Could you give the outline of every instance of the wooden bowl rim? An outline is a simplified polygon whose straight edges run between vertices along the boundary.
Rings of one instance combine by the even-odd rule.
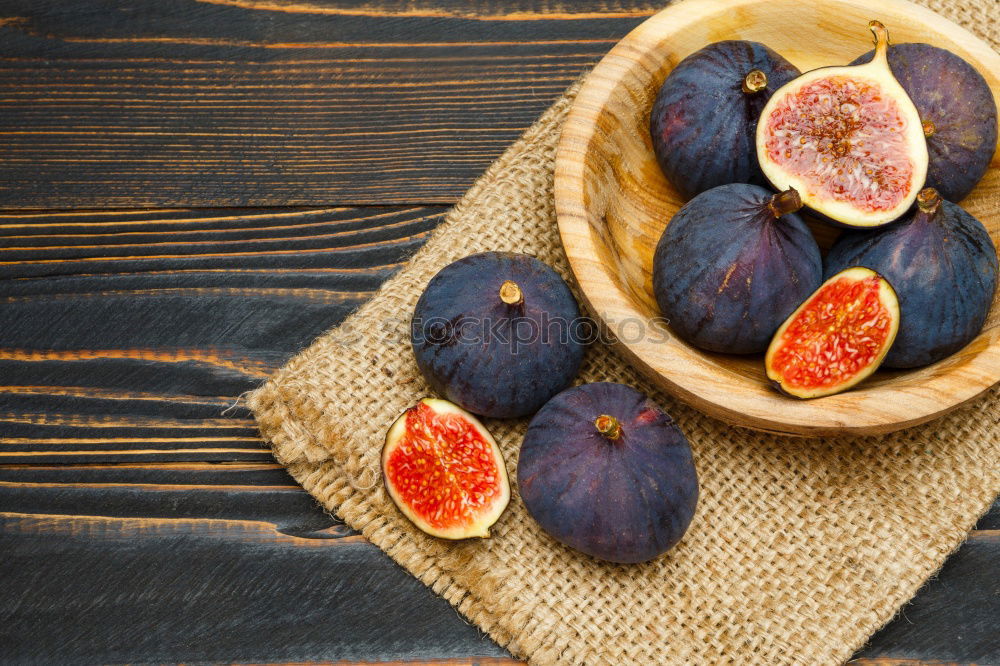
[[[719,373],[710,356],[671,338],[666,343],[674,355],[664,367],[654,368],[644,359],[652,350],[647,339],[638,342],[616,341],[617,348],[639,369],[669,393],[701,411],[732,424],[774,433],[811,436],[883,434],[932,420],[970,402],[1000,381],[1000,335],[994,335],[990,344],[967,363],[931,377],[918,388],[901,392],[884,385],[866,389],[864,385],[845,393],[809,401],[800,401],[778,395],[766,398],[739,390],[748,380],[727,370],[729,381],[707,381],[691,368]],[[554,187],[558,229],[572,272],[592,313],[613,330],[625,315],[650,320],[633,306],[635,298],[628,294],[611,267],[598,260],[602,247],[614,251],[599,235],[601,221],[592,218],[584,203],[585,158],[597,132],[597,120],[619,83],[663,35],[677,33],[698,22],[751,5],[770,4],[772,0],[684,0],[650,17],[621,39],[586,77],[566,119],[557,149]],[[964,28],[926,8],[903,0],[881,0],[882,7],[900,13],[963,46],[977,66],[1000,73],[1000,56],[982,40]],[[860,0],[831,0],[825,4],[849,6],[874,15],[881,11]],[[896,397],[890,412],[875,408]],[[822,405],[836,402],[842,409],[827,410]],[[844,407],[849,407],[850,418],[843,418]]]

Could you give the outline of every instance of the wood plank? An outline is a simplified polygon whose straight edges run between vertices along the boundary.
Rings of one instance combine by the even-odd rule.
[[[258,287],[277,289],[306,289],[339,285],[338,293],[357,298],[376,286],[419,246],[439,220],[444,207],[410,206],[400,207],[301,209],[204,209],[198,210],[24,213],[0,214],[0,279],[18,279],[4,287],[5,305],[25,304],[40,293],[71,295],[77,299],[116,288],[142,291],[166,287],[177,289],[232,289]],[[48,278],[43,287],[29,278]],[[305,292],[315,299],[322,295]]]
[[[298,489],[298,484],[291,478],[280,464],[272,461],[267,463],[212,463],[208,462],[91,464],[62,465],[26,464],[0,464],[0,481],[9,482],[22,481],[28,483],[153,483],[198,486],[211,486],[240,484],[250,486],[285,486]]]
[[[53,663],[220,661],[254,662],[335,659],[361,660],[386,655],[420,659],[505,655],[475,628],[461,621],[444,600],[437,598],[369,544],[352,539],[313,539],[281,534],[267,524],[254,521],[122,519],[5,513],[0,516],[0,541],[4,554],[0,569],[6,592],[0,596],[0,637],[5,661]]]
[[[982,516],[977,525],[978,529],[1000,530],[1000,498],[999,498],[988,511]]]
[[[194,518],[170,511],[170,502],[159,505],[170,517],[144,515],[142,510],[126,516],[85,516],[34,509],[31,513],[12,510],[1,486],[0,542],[6,555],[3,565],[11,592],[0,598],[0,612],[9,620],[0,627],[0,638],[13,660],[53,660],[56,648],[77,656],[75,661],[186,660],[294,661],[312,659],[476,663],[480,657],[504,658],[504,653],[360,537],[338,528],[287,529],[273,499],[241,508],[249,500],[235,492],[226,512],[213,517]],[[989,663],[998,654],[994,619],[1000,611],[1000,594],[991,588],[983,591],[981,576],[1000,555],[1000,539],[967,542],[895,622],[878,634],[860,656],[870,664]],[[103,499],[101,504],[72,502],[69,507],[115,508],[100,489],[81,489]],[[226,635],[208,630],[207,617],[226,617]],[[59,643],[28,640],[43,631]],[[109,590],[95,597],[94,589]]]
[[[340,521],[322,511],[314,500],[276,463],[189,462],[179,463],[63,464],[62,465],[0,464],[0,506],[10,511],[81,516],[211,519],[268,522],[279,533],[314,538],[329,538],[358,535]]]
[[[339,540],[329,546],[359,545],[365,543],[341,523],[322,513],[277,465],[183,463],[168,465],[148,463],[127,465],[50,466],[16,465],[0,466],[0,503],[7,511],[30,513],[33,520],[45,521],[41,531],[55,540],[65,539],[64,529],[87,536],[86,548],[102,552],[93,558],[115,558],[104,541],[106,529],[118,536],[123,531],[143,544],[150,532],[160,533],[170,527],[195,536],[250,533],[239,540],[263,540],[296,548],[307,545],[286,537]],[[1000,554],[1000,530],[980,529],[951,559],[939,576],[929,583],[895,621],[874,637],[858,663],[887,664],[922,664],[932,655],[934,663],[988,663],[1000,649],[991,619],[1000,611],[1000,596],[988,585],[983,589],[982,574]],[[407,576],[403,580],[365,581],[363,585],[341,580],[340,589],[345,597],[365,596],[390,606],[395,598],[431,594]],[[371,644],[371,654],[355,654],[350,658],[377,661],[424,658],[407,650],[393,652],[393,646]],[[253,642],[246,646],[255,662],[279,659],[270,645]],[[366,636],[378,633],[381,619],[367,616],[349,629]],[[481,646],[478,635],[470,643],[454,644],[459,664]],[[365,565],[378,568],[385,557],[371,547]],[[341,658],[340,646],[326,642],[322,658]],[[119,525],[110,518],[123,521],[119,527],[94,529],[92,517],[100,525]],[[288,572],[293,578],[307,577],[307,571]],[[196,578],[188,583],[200,587],[211,584]],[[447,620],[439,617],[441,631],[449,632]],[[291,557],[283,553],[278,559],[284,563]]]
[[[277,533],[308,536],[317,531],[329,536],[332,530],[338,536],[354,535],[343,524],[320,511],[312,498],[297,486],[259,487],[236,483],[232,485],[210,485],[134,483],[32,483],[19,481],[0,482],[0,505],[6,511],[29,514],[39,513],[72,516],[93,516],[158,520],[188,519],[197,521],[206,519],[223,520],[236,523],[251,522],[268,522]]]
[[[234,407],[238,395],[253,388],[292,355],[364,302],[423,242],[444,213],[443,206],[306,209],[220,209],[0,214],[0,413],[0,463],[14,463],[243,460],[264,462],[271,459],[246,408]]]
[[[0,208],[323,205],[330,201],[350,203],[452,202],[573,80],[661,3],[621,0],[553,1],[540,10],[536,3],[491,1],[437,3],[299,2],[244,0],[126,0],[110,11],[102,1],[8,0],[0,10],[0,142]]]

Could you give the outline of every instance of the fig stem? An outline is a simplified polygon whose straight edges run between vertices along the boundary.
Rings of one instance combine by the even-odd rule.
[[[594,425],[600,433],[610,440],[618,440],[621,436],[621,427],[618,421],[615,417],[606,414],[602,414],[595,419]]]
[[[744,93],[750,94],[759,92],[767,87],[768,81],[766,73],[759,69],[752,69],[745,77],[742,84],[742,89]]]
[[[924,134],[925,138],[929,138],[933,136],[936,132],[936,128],[932,120],[922,120],[922,127]]]
[[[795,212],[802,208],[803,203],[799,194],[793,187],[787,190],[776,194],[772,196],[768,203],[769,208],[776,218],[780,218],[784,215]]]
[[[918,209],[922,212],[932,214],[936,212],[940,206],[942,199],[940,195],[936,189],[929,187],[923,189],[918,193],[917,200]]]
[[[875,53],[871,62],[878,61],[888,67],[887,52],[889,44],[889,34],[887,28],[879,21],[873,20],[869,22],[869,27],[875,38]]]
[[[502,284],[499,290],[499,296],[501,301],[509,305],[518,305],[523,303],[523,294],[519,286],[513,280],[505,280]]]

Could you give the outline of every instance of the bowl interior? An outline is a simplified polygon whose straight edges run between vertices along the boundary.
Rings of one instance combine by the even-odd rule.
[[[730,38],[762,41],[805,71],[821,66],[845,64],[872,47],[867,22],[875,17],[887,25],[893,42],[927,42],[950,50],[971,62],[988,81],[996,99],[1000,99],[1000,57],[983,42],[929,10],[898,0],[872,2],[779,0],[688,0],[654,16],[622,40],[591,73],[580,92],[564,128],[556,168],[556,200],[561,235],[574,273],[593,312],[602,318],[637,365],[669,391],[708,413],[737,424],[773,431],[813,435],[839,433],[875,434],[926,421],[970,400],[1000,380],[1000,298],[996,299],[983,333],[964,350],[932,366],[905,372],[880,371],[853,391],[811,401],[798,401],[780,396],[766,385],[761,355],[742,357],[706,353],[681,342],[660,321],[651,286],[652,259],[657,240],[673,214],[684,202],[663,177],[653,154],[648,129],[649,110],[664,78],[681,59],[709,43]],[[1000,156],[996,153],[987,176],[961,205],[984,223],[996,243],[1000,244]],[[812,226],[824,250],[839,232],[818,222]]]

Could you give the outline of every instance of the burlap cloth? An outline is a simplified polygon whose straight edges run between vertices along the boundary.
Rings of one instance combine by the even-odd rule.
[[[490,539],[451,543],[422,535],[395,509],[380,483],[379,458],[386,428],[402,411],[430,392],[415,366],[408,339],[408,319],[426,282],[445,264],[475,251],[506,250],[531,253],[570,277],[556,229],[552,190],[553,163],[560,125],[573,99],[574,87],[553,105],[471,188],[413,260],[343,325],[315,341],[248,399],[277,460],[328,510],[342,518],[514,654],[538,664],[822,664],[843,662],[901,607],[954,550],[1000,490],[1000,403],[996,387],[974,404],[930,424],[879,438],[812,440],[766,435],[724,425],[660,393],[606,346],[590,348],[578,382],[613,381],[631,384],[651,395],[674,416],[691,441],[700,478],[700,504],[688,533],[676,548],[651,563],[629,566],[601,563],[556,544],[529,518],[516,492]],[[928,5],[982,35],[997,48],[1000,32],[988,13],[998,8],[995,0],[966,3],[939,0]],[[503,450],[512,477],[526,421],[487,421]]]

